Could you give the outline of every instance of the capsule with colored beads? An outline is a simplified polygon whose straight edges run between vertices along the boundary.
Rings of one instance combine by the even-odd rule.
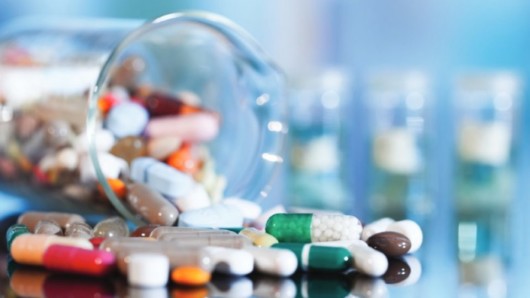
[[[298,260],[298,268],[305,271],[310,270],[338,271],[347,269],[352,266],[352,258],[350,253],[347,249],[340,247],[319,246],[317,245],[297,243],[279,243],[272,246],[274,248],[281,248],[290,250],[295,254]]]
[[[266,226],[266,232],[274,237],[280,242],[303,243],[331,241],[348,240],[356,240],[360,238],[360,234],[362,230],[362,226],[359,220],[355,216],[332,214],[296,214],[275,214],[268,219]]]

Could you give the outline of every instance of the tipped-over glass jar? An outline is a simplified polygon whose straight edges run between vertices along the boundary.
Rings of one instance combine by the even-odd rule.
[[[119,213],[132,220],[153,222],[137,200],[149,195],[164,198],[172,208],[187,209],[209,205],[231,196],[265,204],[270,182],[277,165],[282,162],[281,149],[286,128],[284,116],[283,79],[280,73],[248,34],[230,21],[217,15],[201,12],[185,12],[167,15],[143,24],[136,22],[85,22],[81,25],[58,22],[33,23],[28,26],[19,26],[0,37],[0,80],[1,128],[7,132],[0,141],[0,179],[16,181],[35,190],[79,200],[81,194],[92,204],[98,195],[107,198]]]

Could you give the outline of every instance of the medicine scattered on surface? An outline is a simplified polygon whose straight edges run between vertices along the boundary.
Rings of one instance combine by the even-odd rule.
[[[43,257],[47,248],[54,244],[58,244],[87,249],[93,249],[92,245],[88,240],[80,238],[73,238],[50,235],[23,234],[14,239],[11,245],[11,255],[16,262],[28,265],[43,265]]]
[[[387,271],[388,265],[387,257],[382,253],[368,246],[367,243],[361,240],[355,240],[353,241],[341,241],[319,242],[313,244],[320,246],[342,247],[347,249],[350,253],[353,259],[353,267],[358,271],[369,276],[378,277],[382,275]]]
[[[237,207],[221,204],[217,204],[206,208],[197,209],[188,211],[181,214],[178,222],[178,226],[185,227],[199,227],[222,228],[239,227],[243,226],[243,216]]]
[[[55,221],[47,220],[40,220],[36,225],[35,227],[34,234],[40,234],[53,235],[62,236],[63,232],[61,228]]]
[[[171,280],[176,283],[181,285],[190,286],[202,286],[206,284],[210,281],[211,277],[210,272],[206,271],[201,268],[197,267],[176,267],[171,273]]]
[[[83,249],[75,247],[60,245],[52,245],[47,248],[43,256],[43,264],[45,268],[58,271],[95,276],[103,276],[112,272],[115,267],[116,261],[114,254],[100,250],[87,249]]]
[[[260,247],[270,247],[274,244],[278,243],[278,240],[276,238],[269,234],[258,230],[254,228],[244,228],[238,233],[245,236],[249,238],[255,246]]]
[[[6,241],[8,252],[11,250],[11,245],[15,238],[21,235],[25,234],[29,234],[30,232],[26,225],[20,224],[15,224],[11,226],[10,226],[6,232]]]
[[[337,271],[346,269],[351,267],[352,257],[347,249],[340,247],[317,246],[317,245],[298,243],[279,243],[272,246],[274,248],[281,248],[290,250],[295,253],[298,260],[298,265],[300,269],[305,271],[310,270],[332,270]]]
[[[175,198],[185,195],[190,192],[194,184],[193,178],[155,159],[148,157],[141,157],[132,161],[131,168],[131,179],[137,182],[143,183],[145,184],[154,190],[164,195]]]
[[[94,237],[103,237],[107,238],[116,237],[125,237],[129,236],[129,230],[126,222],[122,218],[118,217],[112,217],[101,221],[95,226],[93,231]]]
[[[251,253],[254,258],[255,267],[258,272],[276,276],[284,277],[292,275],[298,267],[298,261],[296,255],[292,251],[285,249],[271,248],[246,247],[245,251]]]
[[[390,218],[382,218],[380,219],[375,221],[363,227],[363,230],[361,234],[361,240],[366,241],[374,234],[386,231],[388,226],[392,223],[394,222],[394,220]]]
[[[167,284],[169,276],[169,261],[167,257],[161,254],[147,253],[137,253],[128,256],[128,270],[127,275],[128,281],[131,286],[144,287],[162,287]]]
[[[48,212],[35,212],[27,212],[19,216],[17,223],[26,225],[30,232],[34,232],[35,227],[37,223],[41,220],[49,220],[58,223],[61,228],[68,228],[72,223],[77,222],[85,222],[84,218],[79,215],[70,213]]]
[[[397,257],[402,256],[409,252],[411,247],[411,243],[409,239],[403,235],[399,233],[393,232],[382,232],[373,235],[368,239],[367,244],[371,247],[381,252],[390,257]]]
[[[235,248],[240,249],[252,245],[250,240],[248,238],[241,235],[210,234],[208,235],[199,234],[195,235],[182,235],[174,234],[176,235],[167,234],[157,239],[161,241],[171,242],[171,245],[178,247],[184,247],[193,246],[198,247],[213,246],[229,248]]]
[[[127,201],[132,208],[138,214],[148,221],[149,223],[154,224],[169,226],[173,225],[177,220],[179,213],[176,207],[173,205],[157,192],[153,190],[145,185],[138,183],[133,183],[128,185]]]
[[[390,224],[387,228],[387,231],[395,232],[399,233],[403,235],[410,240],[411,246],[408,253],[413,253],[417,251],[421,247],[423,240],[423,234],[421,229],[419,225],[415,222],[411,220],[402,220]]]
[[[355,216],[341,215],[307,214],[275,214],[268,219],[266,226],[266,232],[277,238],[279,242],[307,243],[314,242],[349,240],[354,240],[359,239],[362,228],[360,221]]]

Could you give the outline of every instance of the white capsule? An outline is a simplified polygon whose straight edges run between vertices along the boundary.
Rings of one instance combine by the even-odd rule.
[[[399,233],[403,235],[409,239],[411,243],[411,247],[408,253],[413,253],[417,251],[421,247],[423,240],[423,234],[421,229],[419,225],[415,222],[411,220],[402,220],[390,224],[385,231],[390,231]]]
[[[128,281],[131,286],[144,287],[162,287],[167,284],[169,275],[169,261],[167,257],[161,254],[147,253],[137,253],[129,255],[128,259],[128,271],[127,273]]]
[[[255,220],[261,213],[262,209],[260,205],[254,202],[235,197],[231,197],[223,200],[222,201],[223,204],[228,205],[232,205],[238,208],[242,214],[245,219],[250,220]]]
[[[313,243],[313,244],[321,246],[342,247],[348,250],[352,256],[353,260],[353,265],[356,270],[364,274],[375,277],[381,276],[388,270],[388,259],[384,254],[370,247],[363,240],[353,240],[351,241],[333,241]]]
[[[283,249],[251,247],[246,247],[245,251],[251,253],[254,258],[256,270],[262,273],[278,276],[284,277],[292,275],[296,270],[298,266],[298,262],[295,254],[289,250]]]
[[[219,247],[204,247],[203,250],[210,258],[215,266],[214,270],[223,273],[235,275],[245,275],[249,274],[253,271],[254,265],[254,259],[251,253],[240,249],[234,249]]]
[[[361,234],[361,238],[363,241],[367,241],[372,235],[386,231],[387,227],[392,223],[394,222],[394,220],[390,218],[382,218],[380,219],[375,221],[369,224],[364,226]]]

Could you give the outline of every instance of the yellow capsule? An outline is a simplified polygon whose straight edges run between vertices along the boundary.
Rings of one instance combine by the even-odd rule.
[[[278,243],[278,240],[273,236],[265,232],[260,231],[254,228],[245,228],[238,233],[249,238],[255,246],[262,247],[270,247],[274,244]]]

